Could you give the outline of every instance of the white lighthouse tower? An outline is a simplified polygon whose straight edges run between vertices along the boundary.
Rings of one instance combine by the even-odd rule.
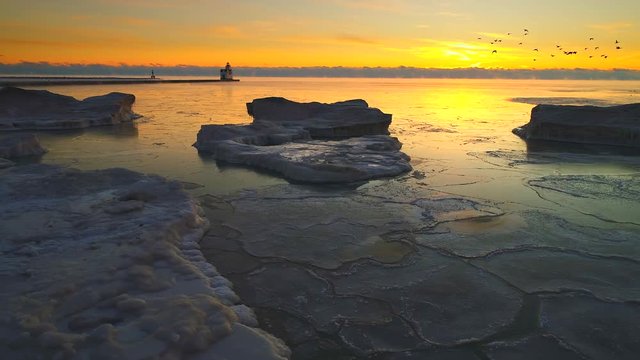
[[[223,81],[233,81],[233,71],[228,61],[225,67],[226,68],[220,69],[220,80]]]

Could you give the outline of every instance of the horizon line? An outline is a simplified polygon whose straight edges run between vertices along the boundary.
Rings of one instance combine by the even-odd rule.
[[[604,69],[582,68],[544,68],[540,69],[524,68],[484,68],[480,67],[452,68],[427,68],[401,65],[396,67],[374,66],[363,66],[359,67],[323,65],[319,66],[234,66],[234,74],[238,77],[319,77],[355,78],[482,78],[529,79],[533,78],[544,79],[640,80],[640,69],[618,68]],[[217,76],[219,66],[210,66],[179,64],[175,65],[147,64],[132,65],[128,64],[111,65],[103,64],[55,63],[46,62],[23,62],[8,64],[0,63],[0,74],[4,75],[41,76],[45,75],[54,76],[74,75],[107,76],[123,75],[128,76],[148,76],[153,69],[157,76]]]

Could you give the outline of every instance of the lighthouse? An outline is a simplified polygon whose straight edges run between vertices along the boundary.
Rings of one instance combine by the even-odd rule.
[[[228,61],[225,67],[226,68],[220,69],[220,80],[223,81],[233,81],[233,71]]]

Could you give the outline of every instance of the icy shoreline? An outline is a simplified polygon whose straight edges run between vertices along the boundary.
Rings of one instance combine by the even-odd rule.
[[[240,303],[229,282],[202,255],[198,244],[209,225],[196,201],[181,189],[180,185],[157,176],[145,175],[122,169],[111,169],[85,172],[56,166],[33,165],[9,168],[0,172],[0,226],[3,230],[1,277],[4,286],[0,298],[5,306],[0,312],[0,344],[4,358],[147,358],[154,357],[183,358],[231,358],[280,359],[288,357],[289,351],[282,341],[255,327],[257,322],[251,309]]]

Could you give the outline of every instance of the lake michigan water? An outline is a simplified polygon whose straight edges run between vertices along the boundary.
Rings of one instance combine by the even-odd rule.
[[[574,81],[423,79],[333,79],[299,78],[245,78],[236,83],[133,85],[63,86],[49,87],[51,91],[80,98],[116,91],[136,94],[134,110],[144,116],[133,126],[108,127],[68,132],[43,132],[38,135],[49,151],[40,161],[86,169],[121,167],[202,185],[195,193],[225,194],[245,188],[253,188],[285,182],[280,178],[246,169],[220,164],[198,153],[192,146],[201,124],[250,123],[245,104],[259,97],[280,96],[296,101],[330,102],[360,98],[394,116],[390,131],[404,144],[403,151],[411,156],[414,168],[425,173],[424,186],[456,194],[498,202],[518,203],[527,206],[557,206],[541,198],[525,184],[528,178],[550,175],[629,175],[640,171],[640,161],[637,154],[619,153],[614,149],[593,149],[576,146],[554,146],[550,144],[529,147],[511,132],[512,128],[527,123],[534,103],[592,104],[601,105],[640,102],[640,81]],[[589,202],[568,205],[567,216],[583,217],[581,212],[593,212],[615,221],[640,223],[640,207],[636,204],[623,204],[600,199],[596,204]]]
[[[640,154],[637,150],[554,143],[525,143],[510,131],[528,122],[534,103],[606,105],[640,102],[640,81],[560,81],[512,80],[252,78],[235,83],[74,86],[54,86],[47,90],[80,98],[116,91],[136,94],[135,111],[143,116],[132,125],[57,132],[38,132],[41,142],[50,151],[38,161],[84,169],[122,167],[184,182],[192,195],[200,197],[213,227],[201,243],[204,254],[230,280],[244,303],[256,309],[262,326],[287,342],[297,359],[359,358],[402,359],[447,356],[454,358],[554,358],[633,359],[640,350],[636,336],[640,315]],[[289,184],[279,176],[221,163],[201,155],[192,147],[201,124],[250,123],[245,103],[266,96],[279,96],[302,102],[331,102],[360,98],[394,117],[390,132],[400,140],[416,172],[353,186],[304,186]]]

